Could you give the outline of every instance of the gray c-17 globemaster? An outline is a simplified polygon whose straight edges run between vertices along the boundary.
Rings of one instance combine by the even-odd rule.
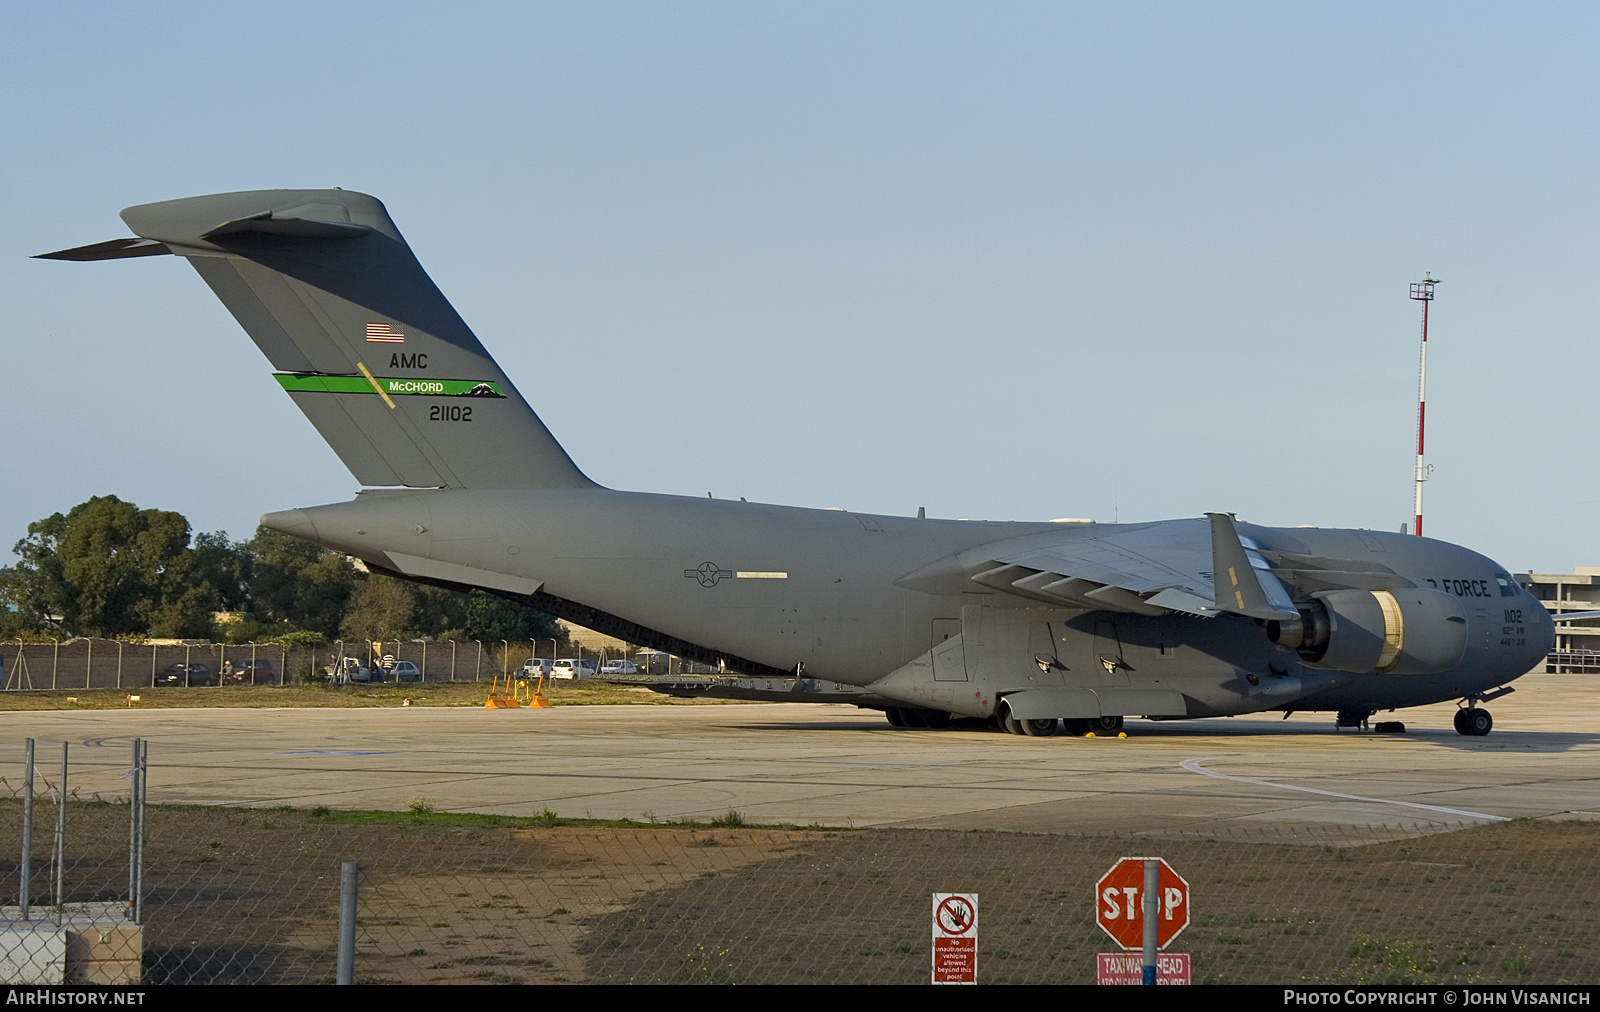
[[[430,279],[376,198],[337,189],[235,192],[139,205],[121,212],[134,237],[43,255],[85,261],[172,253],[187,258],[274,366],[275,377],[364,487],[351,502],[267,513],[263,525],[362,560],[371,570],[454,589],[481,588],[618,637],[776,685],[770,698],[840,698],[883,710],[896,726],[947,726],[953,718],[992,718],[1013,732],[1043,736],[1062,728],[1116,732],[1125,717],[1196,718],[1270,711],[1335,711],[1338,726],[1362,725],[1373,712],[1458,699],[1457,731],[1485,735],[1493,722],[1481,703],[1502,695],[1551,648],[1552,617],[1501,565],[1457,545],[1389,532],[1254,527],[1220,511],[1203,518],[1132,524],[992,523],[883,516],[604,489],[583,475]],[[838,684],[837,693],[808,693],[820,679]]]

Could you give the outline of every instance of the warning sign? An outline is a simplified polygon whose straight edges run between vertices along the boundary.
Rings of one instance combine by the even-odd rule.
[[[1141,985],[1143,981],[1142,955],[1138,953],[1097,953],[1097,983],[1101,985]],[[1159,953],[1156,958],[1156,985],[1191,985],[1191,966],[1189,953]]]
[[[976,894],[946,894],[934,893],[933,898],[932,937],[932,983],[937,984],[976,984],[977,898]]]

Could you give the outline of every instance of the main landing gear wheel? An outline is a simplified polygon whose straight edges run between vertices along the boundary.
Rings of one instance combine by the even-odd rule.
[[[1087,720],[1088,731],[1098,734],[1114,734],[1122,729],[1124,725],[1124,716],[1103,716],[1096,718],[1091,718]]]
[[[894,727],[906,727],[905,722],[900,708],[896,707],[888,707],[885,711],[885,715],[888,722]]]
[[[1454,727],[1457,732],[1466,736],[1485,736],[1492,730],[1493,722],[1491,714],[1485,709],[1479,707],[1459,708],[1454,719]]]
[[[1032,719],[1021,721],[1024,733],[1029,736],[1051,736],[1057,733],[1057,721],[1054,717],[1045,719]]]
[[[1022,735],[1027,733],[1023,726],[1023,722],[1014,717],[1009,706],[1004,706],[1000,714],[1000,724],[1003,729],[1013,734]]]

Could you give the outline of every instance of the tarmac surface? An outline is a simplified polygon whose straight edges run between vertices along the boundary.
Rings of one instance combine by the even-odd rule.
[[[1452,703],[1377,716],[1407,722],[1404,736],[1333,730],[1330,715],[1162,722],[1130,720],[1127,738],[1028,738],[989,731],[893,729],[877,712],[836,705],[568,706],[538,711],[465,708],[34,711],[0,713],[0,786],[20,791],[23,737],[36,738],[39,770],[53,782],[59,774],[62,739],[71,744],[70,789],[81,796],[125,797],[131,738],[149,738],[151,802],[403,810],[417,798],[441,810],[646,820],[711,819],[736,809],[748,823],[1070,832],[1087,831],[1360,836],[1437,831],[1515,817],[1600,818],[1600,676],[1536,674],[1519,679],[1516,692],[1489,705],[1496,727],[1487,738],[1466,738],[1451,730]]]

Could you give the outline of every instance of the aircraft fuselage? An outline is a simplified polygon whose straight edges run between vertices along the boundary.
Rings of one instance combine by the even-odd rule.
[[[994,553],[1074,534],[1093,539],[1123,531],[1205,523],[1201,519],[1138,525],[1075,525],[921,519],[607,490],[401,490],[365,493],[352,502],[270,514],[264,524],[365,560],[369,567],[461,586],[494,586],[498,577],[514,578],[506,588],[570,602],[637,625],[636,641],[649,645],[654,632],[727,660],[730,670],[764,668],[894,691],[885,680],[963,629],[968,638],[958,672],[936,671],[908,701],[982,716],[1007,692],[1044,685],[1168,686],[1185,695],[1191,716],[1275,709],[1390,709],[1471,696],[1511,680],[1531,669],[1548,650],[1553,629],[1545,609],[1490,559],[1452,544],[1388,532],[1240,527],[1263,549],[1368,562],[1459,599],[1467,624],[1467,649],[1449,670],[1418,674],[1328,672],[1304,665],[1294,651],[1270,642],[1257,622],[1238,615],[1147,615],[1052,607],[976,585],[954,561],[947,576],[904,581],[905,577],[984,545]],[[993,633],[986,656],[974,637],[986,616],[990,627],[1016,626],[1013,648]]]

